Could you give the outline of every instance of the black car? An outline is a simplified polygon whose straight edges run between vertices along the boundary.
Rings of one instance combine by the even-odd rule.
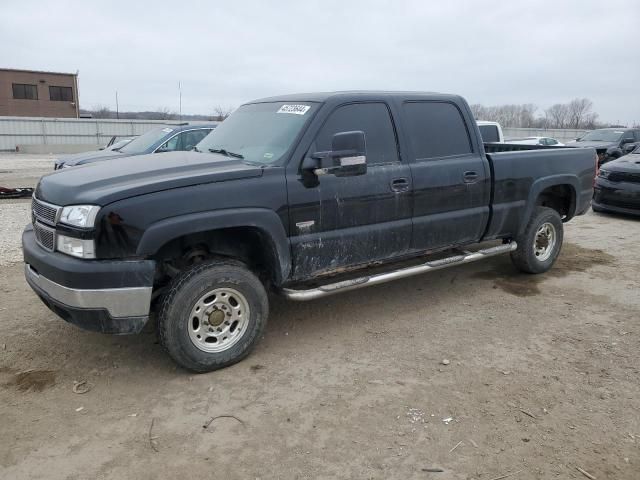
[[[217,124],[202,124],[196,125],[183,124],[179,125],[167,125],[151,130],[140,136],[118,149],[107,149],[64,156],[57,159],[54,165],[55,170],[63,168],[116,158],[139,155],[172,151],[183,151],[190,150],[215,128]]]
[[[595,183],[594,198],[592,204],[592,209],[597,212],[614,212],[635,215],[640,215],[640,147],[636,147],[633,152],[619,159],[609,162],[600,169]]]
[[[640,129],[636,128],[632,129],[622,128],[604,128],[591,131],[574,141],[567,143],[567,146],[578,147],[591,147],[596,149],[598,156],[599,165],[606,163],[619,158],[635,148],[640,142]]]

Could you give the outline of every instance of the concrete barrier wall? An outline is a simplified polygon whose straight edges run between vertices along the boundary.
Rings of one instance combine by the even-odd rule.
[[[140,135],[151,129],[161,126],[182,123],[175,121],[92,119],[42,118],[34,117],[0,117],[0,151],[15,151],[18,146],[20,151],[36,149],[33,153],[72,153],[85,150],[95,150],[97,146],[104,146],[112,136],[123,136]],[[189,124],[208,123],[213,122],[206,122],[190,121]]]
[[[513,138],[536,137],[551,137],[563,143],[571,141],[587,132],[589,130],[563,129],[546,129],[524,128],[503,128],[503,133],[506,139]]]
[[[24,117],[0,117],[0,151],[21,151],[27,153],[72,153],[93,150],[105,145],[113,135],[118,136],[140,135],[151,129],[164,125],[176,124],[181,122],[173,121],[97,119],[79,119]],[[545,136],[555,138],[562,142],[570,141],[583,134],[586,130],[539,129],[521,128],[503,128],[505,138],[518,138],[534,136]],[[189,124],[207,123],[195,121]]]

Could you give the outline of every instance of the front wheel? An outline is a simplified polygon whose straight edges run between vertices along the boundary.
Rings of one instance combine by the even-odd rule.
[[[184,368],[197,372],[206,372],[232,365],[248,355],[263,333],[268,318],[268,298],[263,284],[244,264],[230,260],[217,260],[199,264],[175,277],[162,303],[159,318],[160,341],[174,361]]]
[[[514,265],[523,272],[536,274],[546,272],[553,266],[560,252],[563,241],[563,224],[560,216],[557,211],[546,207],[537,207],[534,211],[532,216],[523,233],[516,238],[517,249],[511,253],[511,258]]]

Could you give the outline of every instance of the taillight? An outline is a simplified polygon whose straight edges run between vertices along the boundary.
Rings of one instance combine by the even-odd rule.
[[[597,175],[598,177],[599,171],[599,162],[600,158],[597,152],[595,154],[595,175],[593,181],[593,185],[595,186]]]

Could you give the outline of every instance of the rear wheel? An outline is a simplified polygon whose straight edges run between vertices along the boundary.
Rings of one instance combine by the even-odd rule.
[[[511,253],[512,262],[520,270],[527,273],[542,273],[548,271],[554,264],[561,250],[563,239],[563,223],[557,211],[546,207],[537,207],[534,212],[522,235],[516,237],[517,249]]]
[[[264,287],[260,281],[244,264],[230,260],[217,260],[200,264],[176,276],[163,300],[159,317],[159,330],[161,343],[175,362],[187,369],[198,372],[206,372],[232,365],[248,355],[264,331],[268,315],[268,298]]]

